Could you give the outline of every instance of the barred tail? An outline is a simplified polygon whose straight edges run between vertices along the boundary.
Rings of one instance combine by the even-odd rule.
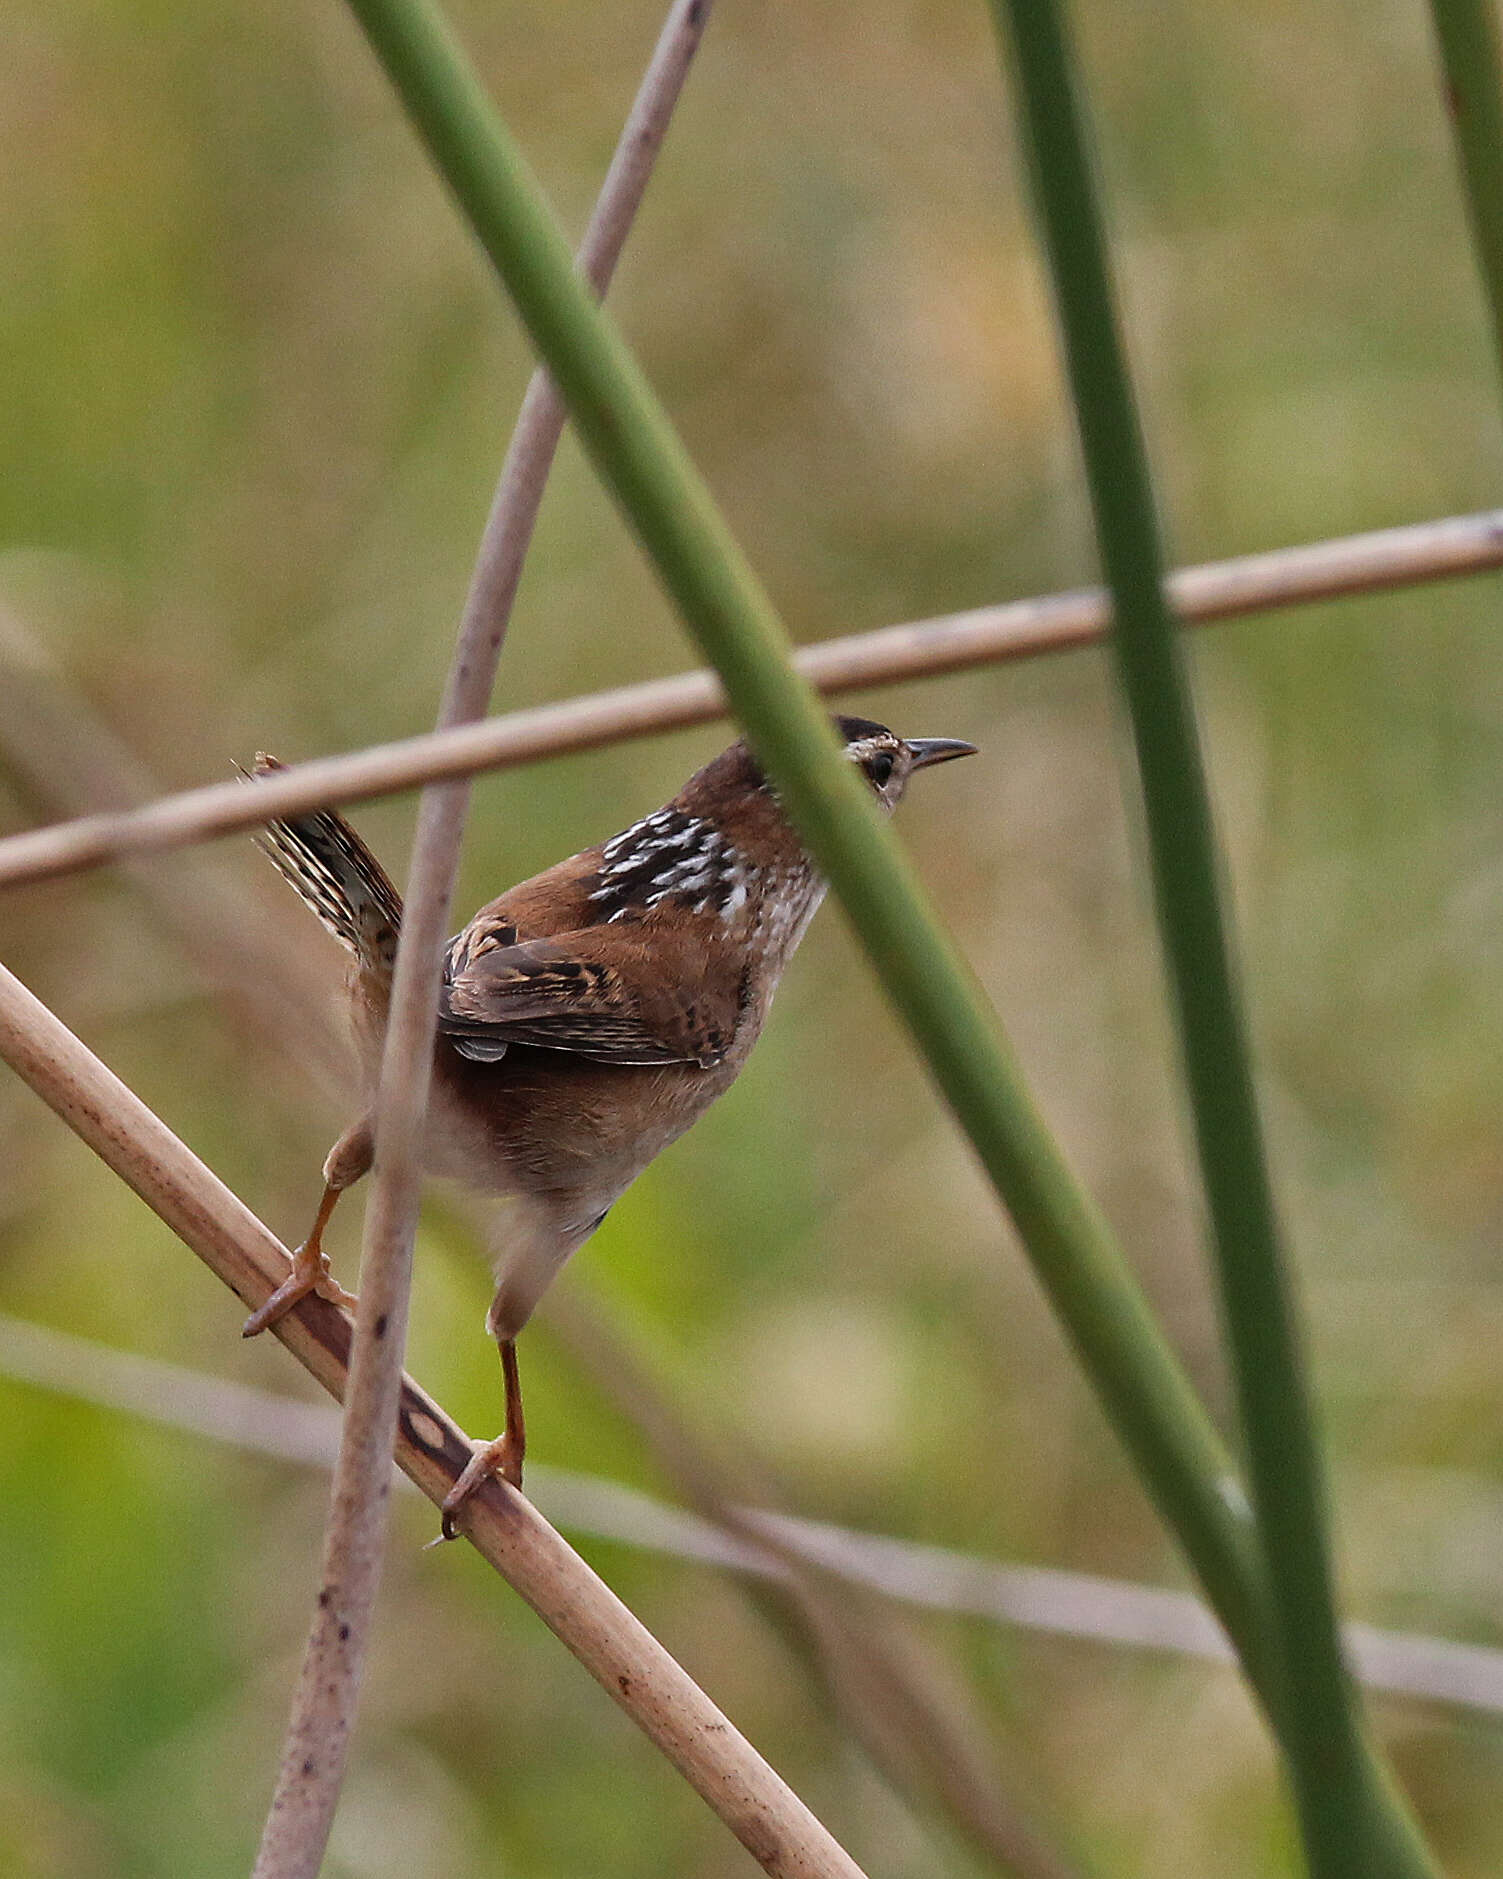
[[[290,820],[273,820],[257,839],[258,845],[335,938],[354,954],[361,967],[389,976],[393,966],[402,914],[401,896],[371,851],[347,821],[335,811],[319,811]],[[258,752],[253,777],[285,768],[276,758]]]

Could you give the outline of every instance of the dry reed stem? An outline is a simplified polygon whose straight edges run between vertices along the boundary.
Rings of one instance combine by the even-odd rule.
[[[836,1715],[894,1788],[931,1813],[939,1812],[983,1856],[1018,1879],[1074,1879],[1077,1873],[999,1775],[997,1746],[944,1665],[890,1613],[882,1614],[851,1575],[830,1575],[786,1534],[784,1519],[770,1510],[775,1491],[744,1442],[733,1453],[706,1438],[647,1369],[640,1353],[595,1304],[581,1300],[577,1288],[549,1299],[550,1324],[608,1401],[643,1434],[660,1468],[710,1526],[758,1564],[754,1575],[781,1594],[770,1615],[795,1632],[815,1679]]]
[[[337,1806],[387,1532],[389,1487],[422,1180],[422,1134],[429,1093],[444,941],[470,792],[468,777],[426,788],[419,809],[374,1112],[375,1170],[366,1214],[356,1318],[341,1446],[334,1472],[318,1594],[254,1879],[317,1879]],[[439,731],[480,719],[488,706],[509,617],[567,410],[547,374],[539,368],[528,385],[478,551],[438,717]],[[618,144],[578,256],[581,273],[603,293],[636,214],[706,20],[707,0],[674,0]]]
[[[253,802],[239,782],[204,786],[166,796],[137,810],[93,815],[0,839],[0,887],[101,865],[125,854],[165,849],[252,828],[264,819],[398,793],[432,781],[498,770],[716,720],[726,714],[723,693],[713,674],[696,670],[291,766],[274,777],[258,780]],[[1183,622],[1196,625],[1321,601],[1503,569],[1503,511],[1487,511],[1281,549],[1179,570],[1169,577],[1169,599]],[[1086,646],[1105,637],[1108,601],[1100,588],[1016,601],[830,639],[801,647],[794,662],[812,684],[827,693],[879,686]]]
[[[274,928],[247,919],[247,887],[229,855],[217,858],[196,849],[167,867],[125,859],[122,871],[153,905],[199,979],[221,999],[241,1037],[294,1039],[304,1082],[314,1069],[329,1083],[347,1084],[350,1066],[348,1047],[337,1038],[331,996],[339,976],[287,921]],[[29,806],[51,818],[133,808],[162,795],[160,781],[62,670],[27,621],[0,596],[0,772]],[[266,887],[276,887],[279,904],[284,890],[267,872]]]
[[[737,1532],[608,1478],[536,1464],[529,1467],[529,1498],[556,1527],[678,1560],[774,1581],[786,1576],[779,1555],[792,1550],[819,1570],[903,1604],[1073,1639],[1188,1656],[1232,1667],[1236,1657],[1208,1608],[1186,1592],[1051,1567],[1021,1566],[947,1548],[746,1506],[735,1509]],[[0,1378],[275,1460],[327,1470],[338,1450],[338,1411],[0,1314]],[[1343,1627],[1355,1674],[1373,1692],[1503,1717],[1503,1649],[1353,1622]],[[750,1542],[737,1534],[762,1525],[766,1538]]]
[[[860,1869],[648,1631],[520,1494],[494,1481],[479,1491],[466,1520],[466,1535],[702,1796],[768,1872],[792,1879],[861,1879]],[[251,1309],[260,1304],[287,1273],[288,1254],[267,1227],[104,1065],[5,968],[0,965],[0,1055]],[[436,1505],[452,1486],[471,1452],[465,1434],[409,1378],[403,1377],[396,1463]],[[335,1306],[312,1297],[275,1327],[274,1334],[337,1399],[347,1387],[351,1321]]]
[[[994,1766],[993,1748],[936,1661],[915,1637],[899,1638],[891,1615],[875,1626],[868,1610],[858,1618],[834,1610],[837,1575],[800,1568],[798,1549],[757,1542],[751,1549],[764,1570],[748,1575],[779,1603],[775,1618],[796,1614],[790,1642],[805,1649],[807,1669],[854,1740],[864,1744],[893,1786],[927,1810],[938,1808],[1018,1879],[1072,1879],[1069,1870],[1029,1824]],[[291,1458],[330,1466],[339,1450],[339,1415],[258,1392],[219,1389],[214,1379],[95,1347],[89,1347],[84,1393],[150,1415],[162,1391],[177,1407],[177,1423],[225,1439],[230,1428],[221,1395],[241,1408],[241,1426],[259,1427],[258,1413],[269,1419],[268,1446]],[[3,685],[0,689],[0,758],[8,754],[9,733],[16,733],[45,793],[56,790],[74,811],[93,806],[91,799],[115,803],[146,800],[154,792],[139,768],[116,759],[102,769],[91,760],[84,780],[60,753],[81,745],[97,755],[94,738],[111,735],[54,676],[40,737],[31,737],[26,710],[39,702],[29,694],[21,709],[8,715]],[[177,888],[160,907],[168,923],[213,958],[214,933],[205,932],[194,888],[210,857],[193,848],[167,870],[136,859],[124,864],[148,898],[156,901],[159,882]],[[732,1482],[711,1464],[697,1500],[735,1513],[739,1503],[767,1505],[769,1496],[739,1470]],[[0,1319],[0,1374],[35,1366],[46,1332]],[[250,974],[268,1006],[277,1009],[279,975]],[[303,1047],[299,1025],[282,1021],[272,1026],[293,1056]],[[623,1407],[659,1422],[665,1407],[659,1393],[650,1412],[628,1392]],[[528,1475],[532,1499],[550,1474],[534,1467]],[[861,1582],[851,1577],[841,1602],[850,1603]],[[101,1374],[114,1380],[115,1397],[100,1391]],[[60,1335],[52,1347],[54,1377]]]

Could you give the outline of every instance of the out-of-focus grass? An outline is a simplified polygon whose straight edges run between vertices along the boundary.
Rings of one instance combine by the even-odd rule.
[[[294,756],[426,727],[527,355],[338,10],[126,7],[117,0],[15,0],[0,26],[0,596],[166,783],[212,778],[257,745]],[[1503,678],[1493,581],[1216,628],[1195,646],[1279,1178],[1312,1324],[1351,1601],[1360,1614],[1496,1641],[1503,1449],[1497,1401],[1503,902],[1497,805]],[[828,5],[717,16],[619,284],[625,325],[796,630],[812,636],[1093,577],[1073,445],[980,7]],[[1017,1556],[1159,1576],[1169,1556],[962,1153],[832,915],[817,924],[737,1091],[632,1192],[565,1282],[607,1292],[655,1348],[692,1411],[769,1457],[801,1510]],[[1503,429],[1422,15],[1306,5],[1121,10],[1076,6],[1120,216],[1128,318],[1175,550],[1183,560],[1490,503],[1498,487]],[[0,1873],[106,1875],[243,1872],[269,1784],[316,1557],[322,1496],[306,1478],[0,1386]],[[916,787],[901,824],[1004,1012],[1072,1155],[1107,1205],[1207,1390],[1222,1394],[1142,889],[1123,830],[1117,720],[1103,661],[1086,655],[861,700],[903,729],[975,737],[986,755]],[[744,1857],[516,1603],[456,1550],[420,1557],[421,1513],[399,1528],[334,1872],[741,1872]],[[1223,1672],[935,1626],[1108,1871],[1267,1878],[1291,1859],[1251,1710]],[[285,1234],[302,1227],[340,1111],[314,1076],[294,1107],[284,1046],[245,1044],[133,888],[99,878],[11,895],[0,912],[2,951]],[[8,1309],[247,1379],[290,1382],[275,1350],[239,1346],[234,1304],[22,1093],[0,1082],[0,1302]],[[934,1869],[924,1835],[833,1730],[783,1643],[713,1576],[601,1548],[609,1575],[880,1879]],[[565,449],[527,579],[499,695],[519,704],[684,663],[678,629],[575,450]],[[658,18],[632,4],[462,8],[455,14],[571,226],[585,210]],[[708,730],[482,783],[459,898],[463,908],[658,802],[719,739]],[[1503,1853],[1493,1735],[1393,1706],[1382,1717],[1450,1873],[1489,1874]],[[435,1230],[421,1248],[413,1368],[482,1429],[498,1409],[482,1269]],[[528,1335],[529,1408],[539,1457],[654,1480],[642,1445],[546,1326]],[[326,942],[243,847],[245,911]],[[411,805],[358,818],[400,871]]]

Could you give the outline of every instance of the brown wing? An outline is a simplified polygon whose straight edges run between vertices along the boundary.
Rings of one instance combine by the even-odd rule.
[[[465,933],[452,944],[438,1027],[462,1054],[478,1061],[497,1061],[513,1043],[568,1052],[601,1062],[628,1065],[695,1063],[707,1068],[721,1062],[734,1038],[742,988],[726,949],[708,943],[702,930],[645,935],[639,923],[593,926],[538,939],[498,945],[499,931],[479,950]]]

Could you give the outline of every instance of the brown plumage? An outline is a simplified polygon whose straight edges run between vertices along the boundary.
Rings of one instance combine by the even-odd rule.
[[[500,1344],[507,1387],[507,1433],[480,1448],[445,1508],[446,1533],[455,1510],[488,1472],[519,1482],[524,1438],[513,1342],[552,1279],[634,1178],[735,1080],[760,1032],[782,973],[825,890],[750,750],[739,741],[698,772],[665,808],[520,884],[483,908],[447,947],[425,1150],[428,1169],[513,1201],[487,1326]],[[378,1069],[401,914],[400,897],[370,851],[340,815],[328,811],[269,825],[263,844],[281,871],[353,958],[352,992],[368,1090]],[[370,1118],[363,1116],[330,1151],[319,1215],[286,1283],[247,1323],[247,1334],[264,1328],[311,1290],[348,1301],[330,1277],[320,1239],[338,1194],[371,1166]],[[835,726],[884,807],[895,807],[913,770],[973,751],[959,740],[904,740],[869,719],[838,718]],[[263,755],[257,773],[280,767]]]

